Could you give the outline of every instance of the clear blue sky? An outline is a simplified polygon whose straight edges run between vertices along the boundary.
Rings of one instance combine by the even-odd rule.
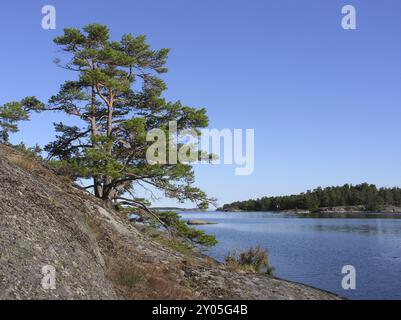
[[[211,128],[255,128],[255,171],[252,176],[236,177],[232,166],[204,166],[196,168],[198,185],[223,203],[268,195],[296,193],[319,186],[367,182],[383,186],[401,185],[401,40],[401,4],[400,0],[362,1],[315,0],[245,1],[223,0],[93,1],[42,1],[32,0],[2,2],[0,14],[0,71],[0,104],[34,94],[44,100],[56,93],[63,80],[74,76],[52,64],[54,58],[61,55],[51,40],[66,27],[79,27],[94,22],[107,24],[116,38],[123,33],[146,34],[153,48],[168,47],[172,49],[168,65],[170,71],[166,78],[169,89],[165,96],[171,100],[179,99],[188,105],[208,108]],[[45,144],[54,137],[52,122],[59,121],[61,115],[41,114],[21,126],[21,133],[13,137],[13,142],[24,141],[27,145]],[[341,7],[346,4],[355,5],[357,12],[357,31],[346,31],[341,28]],[[41,28],[41,6],[53,4],[57,10],[57,31],[46,31]],[[162,200],[163,206],[172,203]]]

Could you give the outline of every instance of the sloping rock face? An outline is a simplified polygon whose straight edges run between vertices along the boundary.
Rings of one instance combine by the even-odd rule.
[[[105,263],[101,255],[96,239],[92,236],[88,226],[85,222],[90,210],[83,201],[78,201],[66,191],[66,187],[47,171],[39,166],[35,167],[24,158],[1,145],[0,150],[0,292],[1,299],[91,298],[98,299],[117,298],[116,294],[111,284],[106,278],[103,270]],[[54,266],[56,273],[56,290],[45,290],[42,286],[42,268],[46,266]],[[15,164],[25,165],[27,169],[22,168]]]
[[[336,296],[313,288],[261,275],[240,273],[227,270],[224,266],[200,254],[181,254],[157,242],[142,229],[129,223],[127,218],[103,207],[101,202],[88,193],[74,187],[66,181],[54,175],[40,164],[8,147],[0,145],[0,299],[340,299]],[[56,273],[44,274],[50,268]]]

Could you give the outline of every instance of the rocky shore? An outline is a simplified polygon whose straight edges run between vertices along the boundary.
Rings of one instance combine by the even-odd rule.
[[[130,223],[127,218],[117,212],[104,208],[100,201],[87,192],[74,187],[65,179],[56,176],[40,164],[8,147],[0,145],[0,299],[325,299],[341,299],[337,296],[321,290],[256,273],[236,272],[197,252],[181,252],[158,241],[142,228]],[[45,265],[55,269],[55,286],[51,290],[42,284],[46,276]]]

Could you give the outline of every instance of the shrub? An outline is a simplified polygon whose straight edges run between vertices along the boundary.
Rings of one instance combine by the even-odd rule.
[[[226,257],[225,260],[226,265],[234,269],[238,269],[255,272],[260,272],[263,268],[265,271],[268,275],[273,275],[275,269],[269,265],[268,252],[264,250],[258,245],[247,250],[239,253],[235,251],[230,252]]]

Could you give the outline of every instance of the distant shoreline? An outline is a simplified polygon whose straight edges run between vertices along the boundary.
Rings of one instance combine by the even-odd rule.
[[[246,210],[232,209],[228,208],[223,210],[220,209],[215,211],[222,212],[267,212],[287,214],[295,214],[300,216],[309,217],[315,217],[319,218],[326,217],[384,217],[396,217],[401,218],[401,208],[396,208],[386,209],[374,211],[369,211],[360,209],[339,207],[340,208],[322,208],[312,212],[308,210],[302,210],[292,209],[288,210],[268,211],[262,210],[264,211]]]

